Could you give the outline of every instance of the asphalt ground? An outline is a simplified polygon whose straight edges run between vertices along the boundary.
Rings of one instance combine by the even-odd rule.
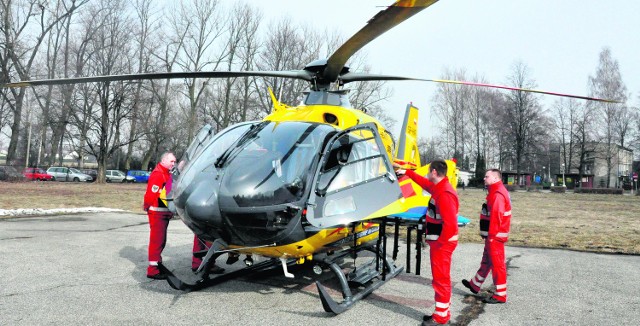
[[[84,213],[72,215],[0,219],[0,325],[117,325],[121,324],[152,325],[324,325],[419,325],[423,314],[433,312],[433,298],[427,254],[423,254],[422,275],[402,273],[345,312],[337,316],[324,312],[310,271],[294,269],[295,279],[286,279],[280,269],[226,282],[198,292],[186,293],[174,290],[164,281],[146,279],[148,228],[146,216],[126,213]],[[483,247],[476,244],[461,244],[454,253],[452,271],[453,288],[452,307],[452,323],[459,325],[634,325],[640,324],[640,256],[598,254],[556,250],[507,247],[509,303],[500,305],[488,305],[469,293],[460,283],[461,279],[473,276],[478,266]],[[163,256],[165,264],[179,276],[190,281],[196,281],[189,268],[193,236],[179,219],[170,222],[168,243]],[[327,279],[331,273],[324,273],[321,277],[330,288],[336,289],[335,283]],[[402,245],[397,264],[404,265],[405,253]],[[226,267],[230,270],[243,267],[242,261]]]

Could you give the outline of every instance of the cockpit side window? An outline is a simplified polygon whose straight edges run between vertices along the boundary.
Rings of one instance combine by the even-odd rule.
[[[364,135],[359,130],[342,136],[331,144],[331,148],[321,170],[321,174],[318,182],[317,189],[320,194],[337,191],[345,188],[372,180],[383,176],[387,173],[387,169],[382,158],[383,153],[380,152],[376,143],[375,138]]]

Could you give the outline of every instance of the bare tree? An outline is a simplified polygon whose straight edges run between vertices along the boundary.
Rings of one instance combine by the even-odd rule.
[[[19,80],[29,80],[32,68],[41,46],[49,32],[64,19],[89,0],[79,1],[71,0],[70,5],[65,7],[67,11],[60,13],[54,9],[58,7],[53,3],[53,11],[48,7],[51,3],[34,0],[16,3],[10,0],[2,1],[2,23],[0,27],[5,48],[0,63],[10,59],[11,65],[3,64],[3,68],[11,68]],[[12,111],[11,137],[7,155],[7,162],[13,161],[16,157],[16,150],[19,138],[19,132],[21,125],[23,102],[26,88],[14,88],[9,90],[14,101],[7,101]],[[12,80],[12,75],[10,71],[5,71],[3,79],[7,81]],[[27,39],[33,40],[29,43]]]
[[[578,183],[581,187],[581,182],[583,177],[588,171],[593,169],[596,147],[595,134],[596,130],[593,126],[595,112],[587,105],[576,106],[575,116],[576,117],[571,136],[575,145],[575,152],[578,159]]]
[[[442,139],[441,139],[440,135],[435,135],[431,138],[420,138],[418,141],[418,146],[420,154],[420,159],[423,164],[431,161],[445,157],[445,153],[441,150],[444,148]]]
[[[320,57],[320,51],[324,44],[322,35],[306,27],[301,27],[292,23],[291,18],[284,18],[276,23],[271,23],[267,29],[269,33],[265,41],[256,66],[261,70],[280,70],[301,69],[307,64]],[[256,88],[263,93],[259,98],[262,116],[269,114],[271,110],[269,95],[264,92],[269,86],[276,93],[276,97],[282,102],[290,104],[299,103],[303,92],[308,88],[307,82],[293,79],[270,77],[256,79]]]
[[[207,120],[211,121],[214,128],[219,131],[233,123],[245,121],[247,117],[256,115],[250,113],[255,106],[257,99],[257,91],[253,86],[254,82],[252,77],[242,77],[240,78],[228,78],[211,84],[202,107]],[[232,8],[227,31],[225,35],[226,52],[225,65],[226,70],[253,70],[260,46],[257,32],[260,25],[261,15],[257,10],[247,4],[239,3]]]
[[[384,81],[366,81],[364,82],[356,82],[349,84],[347,88],[350,90],[350,102],[354,108],[361,110],[377,119],[383,125],[386,130],[393,130],[397,121],[386,110],[399,110],[402,108],[389,108],[383,106],[384,101],[388,99],[392,96],[392,91]],[[350,60],[350,64],[349,68],[354,71],[360,71],[366,73],[371,73],[371,68],[366,63],[367,53],[359,50]]]
[[[543,133],[542,122],[543,118],[542,109],[532,93],[520,91],[512,91],[507,96],[507,101],[503,114],[502,119],[508,141],[511,145],[513,163],[515,164],[515,170],[518,178],[525,167],[525,160],[529,154],[533,152],[542,131]],[[512,74],[508,77],[510,84],[516,87],[528,89],[535,88],[535,82],[530,76],[529,68],[522,62],[516,62],[512,67]]]
[[[147,71],[151,65],[151,52],[149,48],[149,39],[153,31],[159,29],[157,21],[152,21],[152,17],[151,10],[152,0],[137,0],[133,5],[135,9],[137,18],[136,38],[135,43],[137,43],[136,49],[137,53],[137,73],[142,73]],[[135,141],[140,137],[139,122],[143,117],[141,105],[143,101],[143,81],[138,81],[135,86],[132,110],[131,125],[130,125],[127,149],[125,156],[124,169],[129,171],[131,164]]]
[[[460,162],[464,161],[466,153],[465,149],[466,145],[467,130],[465,130],[468,113],[470,105],[471,93],[471,88],[463,85],[449,84],[439,84],[437,92],[435,96],[435,109],[440,119],[444,122],[445,126],[442,134],[446,136],[447,142],[446,142],[449,154]],[[467,80],[465,70],[451,71],[448,68],[443,75],[443,79],[463,80]]]
[[[611,186],[611,172],[613,169],[613,158],[617,151],[616,146],[617,139],[616,130],[616,121],[620,120],[620,113],[627,99],[626,87],[621,77],[617,60],[613,59],[609,48],[604,48],[599,55],[599,61],[595,76],[589,76],[590,92],[592,96],[601,98],[614,99],[623,103],[618,103],[596,102],[592,103],[593,107],[600,112],[599,120],[603,123],[601,133],[604,145],[604,157],[607,169],[606,184],[607,189]]]
[[[131,104],[127,99],[132,98],[132,88],[129,84],[122,82],[105,82],[93,84],[93,90],[97,99],[99,108],[91,118],[92,124],[86,139],[91,141],[85,142],[85,138],[80,133],[79,148],[87,146],[88,152],[95,156],[98,162],[98,175],[97,182],[104,182],[107,162],[113,153],[121,147],[128,144],[128,140],[124,140],[121,136],[121,131],[124,121],[129,118]],[[130,73],[132,69],[130,58],[133,51],[130,45],[132,25],[131,19],[126,14],[128,9],[124,0],[107,0],[96,4],[90,13],[94,20],[98,21],[100,26],[90,43],[94,53],[90,61],[93,75],[109,75]]]
[[[185,71],[217,70],[227,54],[225,51],[216,52],[214,48],[215,43],[224,32],[226,26],[219,8],[219,0],[194,0],[187,4],[181,2],[176,14],[172,18],[172,23],[175,35],[183,35],[182,55],[178,57],[177,64]],[[188,142],[193,139],[196,129],[197,114],[199,102],[202,97],[208,82],[200,82],[194,78],[185,80],[189,105],[185,109],[187,118]]]
[[[491,113],[496,111],[495,107],[501,103],[501,94],[482,88],[471,88],[471,99],[469,109],[469,124],[471,133],[469,139],[469,148],[472,148],[471,152],[476,154],[471,157],[475,156],[475,169],[474,182],[478,183],[483,180],[487,164],[488,148],[491,140],[490,136],[492,130],[496,130],[491,118]],[[485,78],[476,77],[473,81],[482,83],[486,83]]]
[[[567,173],[571,171],[575,148],[574,143],[575,138],[573,137],[577,123],[580,106],[576,100],[572,99],[559,99],[554,104],[554,109],[555,115],[554,119],[555,129],[557,133],[557,137],[561,151],[561,159],[564,164],[565,168],[563,172]]]

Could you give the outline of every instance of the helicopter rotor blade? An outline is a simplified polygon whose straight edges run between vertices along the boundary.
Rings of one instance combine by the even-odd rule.
[[[340,80],[344,83],[359,81],[390,80],[390,81],[397,80],[408,80],[432,82],[438,83],[453,84],[492,88],[543,94],[562,97],[566,97],[586,100],[610,103],[622,103],[622,102],[615,100],[576,95],[553,92],[534,89],[529,89],[493,84],[482,83],[474,82],[439,79],[427,79],[398,76],[388,75],[382,75],[359,73],[348,73],[340,77]]]
[[[23,87],[45,85],[54,85],[99,82],[139,80],[169,79],[190,78],[224,78],[253,76],[280,77],[300,79],[308,81],[312,80],[312,74],[304,70],[293,70],[289,71],[210,71],[188,72],[175,72],[153,73],[132,74],[69,78],[55,79],[31,80],[2,84],[0,87]]]
[[[347,61],[351,56],[371,41],[402,22],[438,1],[439,0],[398,0],[386,9],[379,12],[359,31],[348,40],[337,50],[331,55],[327,61],[327,66],[323,73],[323,79],[330,82],[336,81],[339,75]]]

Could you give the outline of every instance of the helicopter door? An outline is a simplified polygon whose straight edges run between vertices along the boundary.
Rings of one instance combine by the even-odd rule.
[[[380,210],[401,198],[401,192],[394,172],[375,124],[368,123],[342,131],[331,138],[326,147],[321,161],[314,177],[314,188],[311,193],[307,207],[307,218],[311,224],[317,227],[329,227],[339,225],[345,225],[360,220],[369,219],[379,217]]]

